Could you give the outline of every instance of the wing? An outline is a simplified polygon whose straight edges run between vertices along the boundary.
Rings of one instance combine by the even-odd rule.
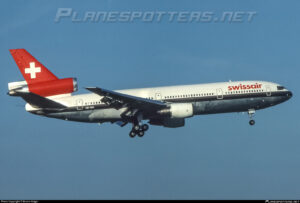
[[[117,109],[124,107],[128,107],[132,109],[136,109],[143,112],[148,112],[152,111],[153,112],[167,107],[167,105],[163,102],[155,100],[147,99],[130,95],[125,94],[96,87],[87,87],[86,89],[90,91],[103,97],[101,101]]]

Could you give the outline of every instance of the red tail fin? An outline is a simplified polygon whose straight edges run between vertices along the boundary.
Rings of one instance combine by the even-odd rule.
[[[11,49],[10,51],[17,65],[28,84],[32,84],[40,82],[50,81],[53,80],[57,80],[58,78],[52,73],[42,64],[37,60],[28,52],[24,49]]]
[[[18,91],[35,93],[40,96],[45,96],[43,97],[49,96],[72,93],[72,92],[77,91],[77,82],[76,78],[69,78],[59,79],[53,74],[42,64],[37,60],[29,53],[24,49],[11,49],[10,51],[14,59],[22,74],[26,81],[26,83],[22,82],[12,83],[9,84],[10,95],[17,95]]]

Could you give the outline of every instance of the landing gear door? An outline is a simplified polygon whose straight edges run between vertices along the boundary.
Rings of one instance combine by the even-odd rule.
[[[223,99],[223,92],[221,88],[219,88],[216,90],[217,98],[218,99]]]
[[[268,86],[266,86],[266,96],[271,96],[271,88]]]
[[[161,93],[155,93],[155,99],[157,100],[161,100],[162,98]]]
[[[77,99],[76,102],[77,110],[83,110],[83,100],[81,99]]]

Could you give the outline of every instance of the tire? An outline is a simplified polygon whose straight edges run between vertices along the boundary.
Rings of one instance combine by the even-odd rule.
[[[138,131],[139,131],[140,127],[139,125],[134,125],[133,128],[133,130]]]
[[[143,137],[144,135],[144,131],[139,131],[138,134],[139,137]]]
[[[145,131],[146,131],[150,128],[149,127],[147,124],[143,124],[142,126],[142,130]]]
[[[133,131],[130,131],[129,135],[132,139],[133,138],[136,136],[136,133]]]
[[[254,120],[250,120],[249,123],[252,127],[255,123],[255,121]]]

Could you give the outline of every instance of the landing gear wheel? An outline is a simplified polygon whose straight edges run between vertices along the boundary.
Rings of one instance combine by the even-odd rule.
[[[133,130],[138,131],[140,128],[140,126],[138,125],[134,125],[133,128]]]
[[[147,124],[143,124],[142,126],[142,130],[145,131],[146,131],[150,128],[149,127]]]
[[[136,132],[132,131],[130,131],[129,135],[132,139],[133,138],[136,136]]]
[[[255,121],[254,120],[250,120],[249,123],[252,127],[255,123]]]
[[[139,137],[143,137],[144,135],[144,131],[139,131],[138,134]]]

